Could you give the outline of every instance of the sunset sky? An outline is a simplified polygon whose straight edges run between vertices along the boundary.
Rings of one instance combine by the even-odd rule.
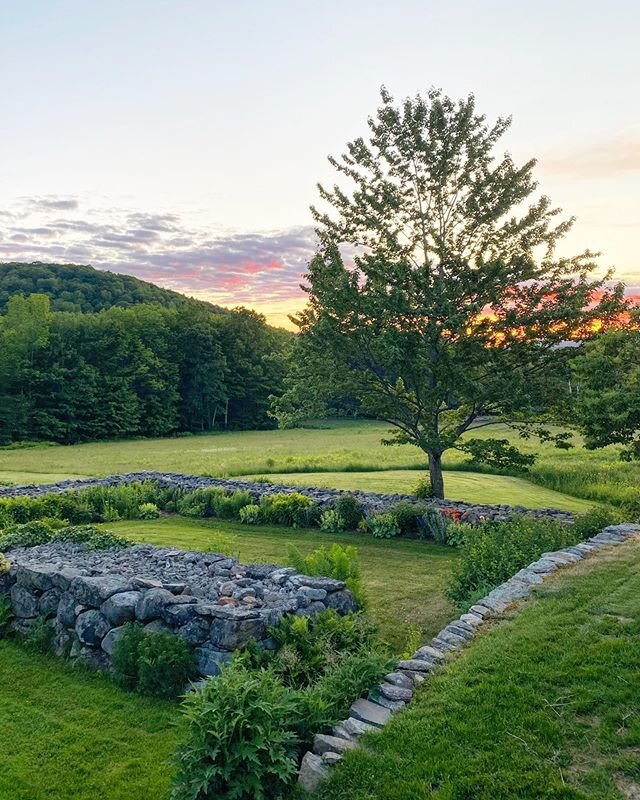
[[[101,3],[78,0],[0,0],[0,260],[74,262],[122,272],[225,305],[245,305],[258,309],[277,325],[301,305],[300,278],[315,247],[308,205],[317,199],[315,184],[333,179],[326,155],[340,153],[346,141],[366,132],[366,117],[376,109],[382,83],[399,99],[435,85],[456,98],[474,91],[479,109],[490,117],[511,113],[515,121],[503,144],[520,161],[536,156],[541,189],[578,221],[565,247],[602,251],[602,267],[613,266],[634,292],[640,291],[640,5],[634,0],[528,0],[438,0],[349,0],[308,3],[283,0],[111,0]]]

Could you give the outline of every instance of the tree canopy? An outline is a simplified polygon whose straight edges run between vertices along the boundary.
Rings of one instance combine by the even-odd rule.
[[[456,102],[436,90],[406,100],[398,106],[384,88],[381,107],[368,122],[370,136],[349,142],[343,156],[329,159],[339,176],[333,188],[318,187],[323,207],[313,209],[321,246],[306,275],[309,303],[297,320],[300,332],[294,351],[295,365],[284,396],[274,404],[274,414],[286,423],[306,413],[317,414],[322,401],[339,390],[356,399],[364,412],[388,421],[394,432],[389,442],[414,444],[426,452],[434,494],[443,497],[442,454],[450,448],[464,449],[478,459],[496,463],[523,463],[523,457],[503,440],[478,441],[462,435],[497,418],[529,435],[532,420],[542,421],[567,390],[569,361],[575,349],[562,346],[569,339],[588,339],[599,325],[617,316],[622,303],[622,286],[607,289],[603,279],[592,278],[596,256],[588,250],[574,256],[558,256],[557,245],[572,226],[546,196],[537,194],[533,160],[517,165],[509,154],[498,155],[497,146],[511,120],[502,118],[491,124],[477,111],[473,95]],[[537,434],[552,439],[546,428],[537,427]],[[566,445],[566,437],[558,437],[557,444]]]

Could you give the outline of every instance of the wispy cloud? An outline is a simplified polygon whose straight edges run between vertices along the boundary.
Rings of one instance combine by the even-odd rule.
[[[257,306],[268,313],[269,304],[277,305],[281,317],[283,301],[292,301],[292,311],[303,297],[299,285],[315,247],[315,234],[310,226],[250,233],[230,231],[215,234],[189,223],[178,214],[158,214],[111,208],[103,210],[87,208],[76,198],[48,197],[22,198],[10,211],[0,212],[0,260],[70,262],[90,264],[95,267],[130,274],[165,287],[207,298],[219,304]]]
[[[640,126],[620,132],[596,142],[583,146],[579,144],[554,151],[540,158],[539,165],[541,171],[550,174],[557,174],[580,178],[598,178],[616,175],[620,173],[640,170]]]

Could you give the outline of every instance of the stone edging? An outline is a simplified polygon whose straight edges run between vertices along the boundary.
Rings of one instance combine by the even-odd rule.
[[[470,643],[488,618],[498,616],[516,601],[530,594],[534,586],[540,584],[560,567],[578,562],[589,554],[609,545],[617,545],[640,533],[640,524],[621,524],[604,528],[600,533],[580,544],[544,554],[480,600],[458,619],[451,622],[432,639],[429,644],[418,649],[411,659],[400,661],[394,671],[385,676],[384,681],[370,693],[368,699],[357,699],[350,708],[350,717],[335,726],[331,735],[319,734],[315,736],[313,750],[305,754],[298,775],[298,784],[308,791],[315,791],[321,781],[329,775],[330,767],[340,761],[344,753],[359,746],[359,739],[364,733],[381,729],[388,723],[394,713],[404,708],[412,699],[415,690],[425,679],[429,673],[444,663],[447,655],[456,655],[466,644]]]

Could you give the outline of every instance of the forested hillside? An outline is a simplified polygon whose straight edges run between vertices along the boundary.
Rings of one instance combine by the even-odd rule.
[[[69,443],[84,440],[133,436],[157,436],[179,431],[204,431],[222,427],[259,428],[270,424],[267,416],[268,396],[281,391],[285,352],[292,334],[269,327],[261,316],[247,310],[216,314],[197,304],[185,304],[173,309],[144,303],[130,308],[113,307],[96,313],[51,312],[49,298],[44,294],[15,295],[9,299],[6,313],[0,316],[0,441],[45,440]]]
[[[0,313],[5,313],[10,296],[17,294],[29,295],[35,293],[44,294],[50,297],[52,311],[95,312],[115,306],[129,307],[144,303],[152,303],[172,308],[194,305],[205,307],[212,311],[224,311],[220,307],[187,297],[179,293],[162,288],[134,277],[96,269],[92,267],[69,264],[21,263],[0,263]]]

